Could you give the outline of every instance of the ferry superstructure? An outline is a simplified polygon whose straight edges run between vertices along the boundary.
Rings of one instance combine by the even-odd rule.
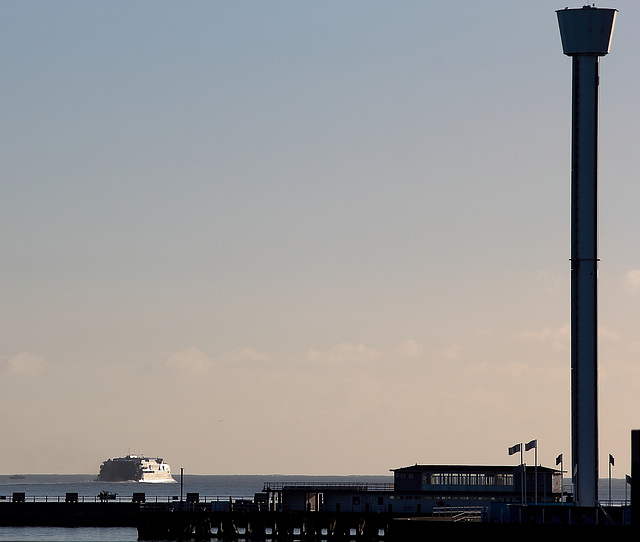
[[[128,454],[128,456],[105,460],[100,467],[100,471],[97,480],[105,482],[135,481],[139,482],[158,483],[174,482],[176,481],[171,475],[170,465],[161,458],[150,458],[135,454]]]

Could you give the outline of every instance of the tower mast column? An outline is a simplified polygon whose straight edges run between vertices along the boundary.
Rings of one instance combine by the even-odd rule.
[[[571,214],[571,417],[572,439],[572,475],[575,501],[578,506],[595,507],[598,501],[598,404],[597,381],[598,347],[597,295],[598,231],[597,178],[599,57],[608,54],[616,14],[616,10],[586,6],[576,9],[557,10],[564,55],[572,56],[572,89]]]

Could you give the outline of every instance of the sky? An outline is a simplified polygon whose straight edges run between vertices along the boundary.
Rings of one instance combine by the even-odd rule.
[[[319,1],[225,2],[145,0],[99,2],[10,0],[0,3],[0,229],[0,409],[0,473],[97,473],[102,460],[131,453],[163,457],[175,471],[197,474],[382,474],[413,463],[519,464],[506,448],[537,438],[539,463],[553,467],[559,453],[570,466],[570,146],[571,60],[562,53],[555,11],[566,5],[548,1]],[[618,14],[610,54],[601,59],[599,182],[599,440],[602,477],[607,477],[607,454],[615,456],[614,478],[630,474],[630,431],[640,427],[640,252],[639,113],[640,2],[617,0]]]

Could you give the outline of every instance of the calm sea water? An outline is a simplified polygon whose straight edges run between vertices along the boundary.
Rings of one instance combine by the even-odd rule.
[[[0,476],[0,505],[4,505],[2,498],[9,500],[14,492],[25,492],[26,499],[47,500],[64,499],[67,492],[78,493],[80,499],[93,500],[103,490],[118,494],[119,498],[130,499],[133,492],[145,492],[147,501],[153,500],[166,501],[180,496],[181,488],[185,496],[187,492],[198,492],[201,498],[253,497],[254,493],[261,491],[265,482],[316,481],[375,483],[391,483],[394,479],[390,476],[294,476],[272,475],[192,475],[184,474],[182,488],[179,482],[168,484],[152,484],[131,482],[109,483],[95,481],[95,475],[26,475],[25,480],[12,480],[8,475]],[[92,528],[0,527],[0,542],[137,542],[137,532],[136,528]],[[611,498],[617,505],[630,496],[624,479],[613,479],[611,486]],[[609,499],[609,479],[601,479],[600,484],[600,499],[605,502]],[[178,481],[180,476],[174,476]],[[569,486],[568,480],[565,487]]]

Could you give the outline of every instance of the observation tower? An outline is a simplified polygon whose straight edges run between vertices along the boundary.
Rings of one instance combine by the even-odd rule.
[[[597,383],[598,337],[597,297],[598,239],[597,187],[598,167],[598,110],[599,58],[608,54],[617,10],[585,6],[581,8],[557,10],[557,15],[564,54],[572,57],[572,128],[571,161],[571,407],[572,476],[575,502],[578,506],[595,507],[598,501],[598,394]]]

